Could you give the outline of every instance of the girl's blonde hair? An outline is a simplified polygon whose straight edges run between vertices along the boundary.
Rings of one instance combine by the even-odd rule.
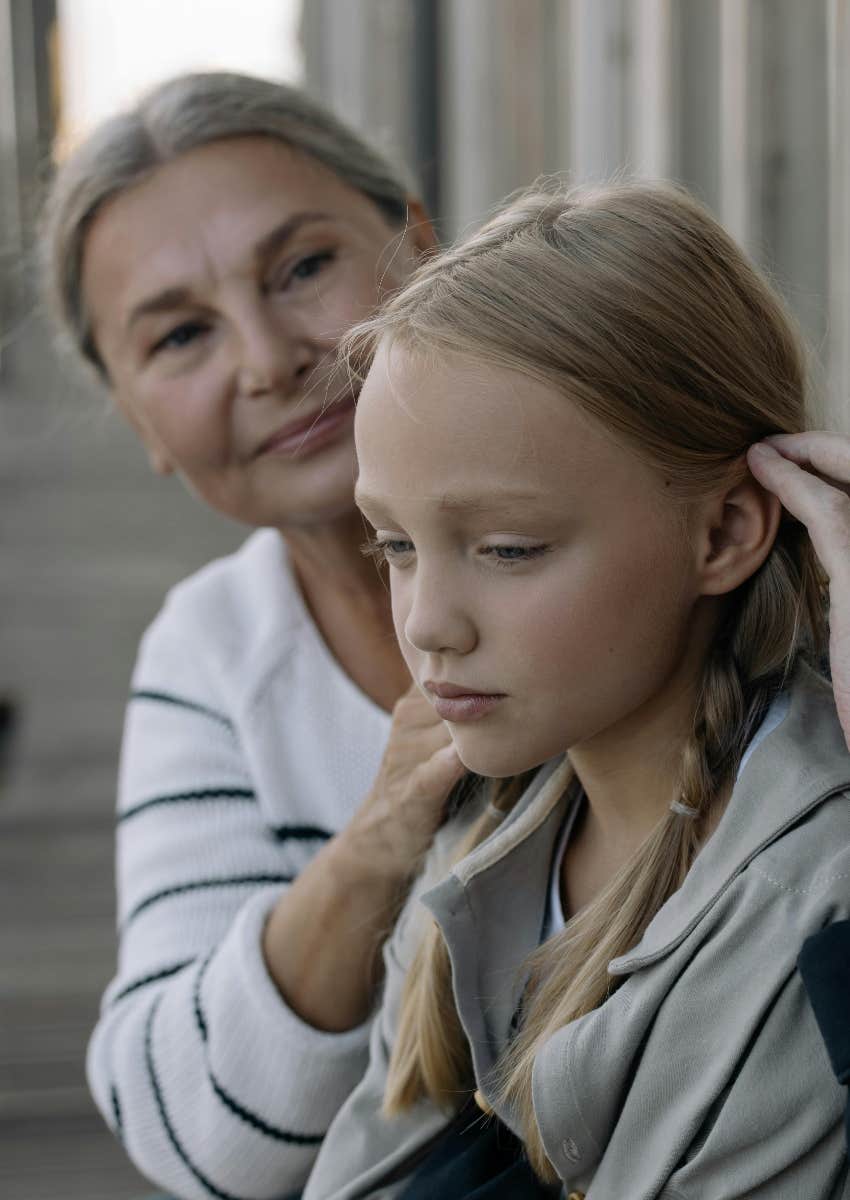
[[[296,88],[239,73],[211,72],[182,75],[157,86],[135,107],[102,123],[58,169],[45,202],[40,242],[43,291],[56,323],[80,354],[102,374],[106,372],[93,338],[82,287],[82,261],[86,233],[103,203],[141,181],[159,167],[192,150],[219,140],[246,137],[267,137],[312,158],[371,200],[394,228],[406,223],[410,182],[367,142]]]
[[[452,352],[526,374],[560,391],[658,469],[672,500],[683,505],[745,475],[745,450],[764,435],[802,429],[806,423],[803,355],[797,335],[777,296],[711,216],[686,193],[669,185],[624,183],[582,192],[553,183],[524,192],[470,238],[426,264],[380,314],[351,333],[346,346],[347,362],[363,366],[381,339],[419,355]],[[554,1031],[600,1005],[614,987],[607,964],[636,943],[659,908],[680,886],[735,774],[754,727],[801,654],[819,655],[823,644],[823,593],[815,557],[804,528],[785,514],[770,554],[760,569],[727,600],[707,662],[681,771],[681,800],[699,815],[694,819],[671,811],[596,899],[532,955],[521,1030],[501,1065],[497,1081],[502,1099],[516,1116],[533,1166],[542,1177],[555,1178],[543,1148],[532,1106],[532,1069],[538,1048]],[[447,1107],[475,1085],[469,1051],[453,1000],[450,962],[442,936],[434,923],[411,968],[388,1080],[384,1109],[391,1114],[407,1108],[424,1095]],[[467,851],[489,834],[493,823],[486,817],[463,849]],[[507,809],[517,796],[510,786],[501,799]]]

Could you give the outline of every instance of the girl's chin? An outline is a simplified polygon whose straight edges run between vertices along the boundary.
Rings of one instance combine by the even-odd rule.
[[[468,771],[483,777],[497,780],[511,778],[542,766],[552,756],[540,757],[517,751],[512,753],[504,747],[493,747],[487,752],[481,747],[472,747],[467,740],[466,745],[460,744],[464,739],[453,737],[458,756]]]

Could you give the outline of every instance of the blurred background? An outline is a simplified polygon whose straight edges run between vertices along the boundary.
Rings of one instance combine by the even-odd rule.
[[[0,904],[0,1195],[11,1200],[131,1200],[147,1190],[96,1117],[83,1081],[84,1046],[113,963],[112,809],[123,704],[136,645],[170,583],[241,541],[242,531],[203,511],[174,481],[150,478],[144,458],[101,394],[54,356],[34,291],[33,243],[40,189],[54,161],[95,124],[163,78],[184,70],[229,67],[302,84],[410,166],[446,240],[478,220],[504,194],[546,171],[568,171],[579,181],[622,171],[683,181],[706,201],[784,291],[810,341],[822,419],[847,430],[850,413],[850,0],[302,0],[0,0]]]

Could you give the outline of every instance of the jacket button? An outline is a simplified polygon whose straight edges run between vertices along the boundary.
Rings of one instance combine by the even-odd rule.
[[[578,1162],[581,1156],[580,1150],[576,1142],[570,1136],[562,1141],[562,1149],[565,1156],[570,1163],[574,1164]]]

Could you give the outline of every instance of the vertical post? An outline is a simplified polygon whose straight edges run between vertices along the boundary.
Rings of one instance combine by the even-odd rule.
[[[319,99],[388,154],[413,169],[419,166],[416,160],[417,136],[413,113],[419,101],[413,91],[411,66],[416,52],[414,41],[414,7],[391,0],[311,0],[303,6],[302,39],[304,48],[306,80]]]
[[[571,140],[574,173],[580,182],[604,179],[626,162],[626,136],[627,84],[630,49],[622,0],[572,0],[572,31],[569,69],[573,81],[571,112]]]
[[[831,420],[836,427],[850,434],[850,70],[850,0],[829,0],[828,21],[828,41],[830,56],[828,76],[829,93],[830,172],[829,195],[829,226],[830,248],[828,362],[829,367]]]
[[[757,240],[751,236],[751,248],[769,265],[775,279],[785,291],[811,344],[820,346],[824,344],[829,253],[828,234],[829,126],[827,4],[822,0],[802,6],[795,0],[751,0],[751,44],[757,52],[751,56],[752,76],[757,82],[757,95],[751,103],[750,129],[755,131],[750,153],[751,195],[757,221]]]
[[[506,193],[529,182],[546,167],[547,147],[546,83],[542,67],[551,21],[551,6],[543,0],[444,0],[441,23],[444,113],[442,128],[444,147],[444,209],[450,236],[476,222]]]
[[[412,52],[410,70],[412,121],[411,136],[413,157],[420,183],[422,197],[430,213],[438,217],[442,210],[440,156],[440,137],[441,121],[440,88],[441,66],[439,52],[441,5],[440,0],[412,0]]]
[[[674,116],[672,97],[673,71],[673,23],[672,0],[636,0],[632,10],[634,25],[633,41],[634,55],[632,110],[633,115],[631,160],[636,173],[647,178],[668,178],[673,174]]]
[[[728,230],[743,246],[750,246],[752,227],[749,185],[750,136],[748,72],[750,23],[749,0],[720,0],[720,78],[719,199],[720,217]]]
[[[720,20],[717,3],[706,4],[704,0],[678,0],[675,7],[676,25],[676,100],[676,175],[718,214],[720,210]]]
[[[31,237],[37,192],[52,136],[52,115],[50,101],[50,75],[48,61],[48,37],[55,14],[55,4],[50,0],[0,0],[0,269],[0,350],[21,309],[26,305],[25,295],[31,274],[21,268],[21,255]]]
[[[12,0],[0,0],[0,253],[3,257],[21,249],[22,227],[20,180],[18,158],[18,110],[15,86],[16,72],[13,31]]]

